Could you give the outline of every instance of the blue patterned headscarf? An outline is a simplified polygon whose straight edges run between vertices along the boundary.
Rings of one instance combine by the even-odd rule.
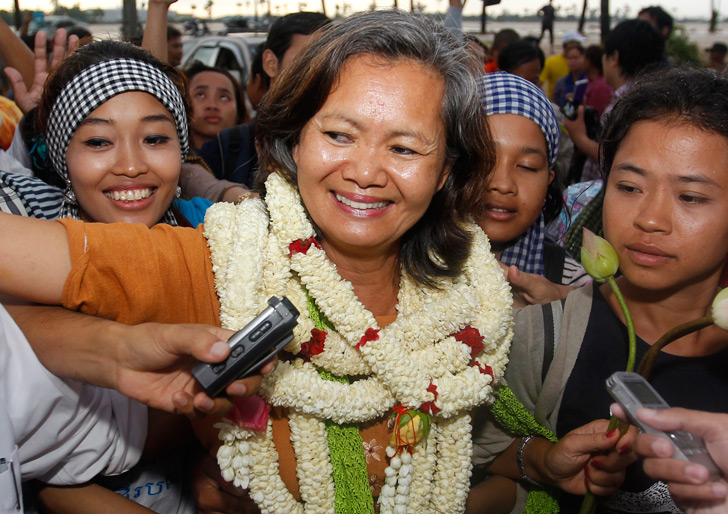
[[[480,100],[485,109],[488,116],[495,114],[515,114],[523,116],[531,120],[538,125],[545,137],[549,161],[549,167],[553,169],[558,155],[559,141],[559,123],[555,111],[543,91],[530,82],[518,76],[504,72],[496,72],[483,75],[477,78]]]
[[[559,142],[559,123],[553,108],[543,91],[530,82],[518,76],[504,72],[496,72],[483,75],[477,78],[480,99],[488,116],[495,114],[515,114],[523,116],[532,121],[541,129],[546,141],[550,169],[554,168],[558,154]],[[527,231],[501,252],[499,259],[503,264],[517,266],[520,271],[541,275],[545,273],[544,257],[545,231],[543,214]]]

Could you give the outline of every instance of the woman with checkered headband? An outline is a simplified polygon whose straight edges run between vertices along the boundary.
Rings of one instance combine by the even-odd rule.
[[[161,222],[170,225],[186,224],[185,218],[173,208],[182,163],[188,149],[188,132],[185,79],[175,68],[159,61],[149,53],[133,45],[116,41],[98,41],[85,46],[69,55],[47,79],[35,116],[37,134],[33,141],[34,155],[47,153],[46,168],[40,177],[19,176],[0,171],[0,185],[11,189],[33,217],[50,219],[70,217],[91,222],[114,223],[140,223],[150,227]],[[102,502],[120,512],[131,508],[140,509],[129,498],[141,490],[134,501],[157,512],[184,512],[196,509],[190,497],[182,494],[182,485],[185,478],[185,458],[169,451],[159,453],[155,465],[139,464],[127,473],[76,489],[76,496],[64,488],[44,487],[38,494],[39,501],[56,506],[68,504],[78,513],[78,494],[82,495],[85,503]],[[59,333],[77,333],[74,321],[62,309],[43,314],[43,322],[53,329],[52,339],[57,341]],[[30,307],[26,316],[17,319],[32,344],[41,344],[43,335],[33,331],[39,320]],[[153,495],[145,493],[147,484],[176,484]],[[146,425],[146,417],[141,419],[129,414],[128,423]],[[114,491],[131,491],[126,498]],[[176,422],[168,428],[178,431],[180,425]],[[59,446],[65,440],[59,436]]]
[[[483,207],[478,216],[478,223],[488,236],[501,264],[507,268],[508,277],[519,299],[524,303],[541,303],[565,296],[575,286],[582,285],[588,277],[581,266],[557,245],[546,238],[545,225],[558,215],[562,207],[561,190],[554,171],[559,147],[559,123],[553,108],[543,92],[527,80],[509,73],[497,72],[478,77],[479,92],[496,145],[496,163],[488,185],[483,194]]]
[[[185,80],[180,72],[141,49],[119,41],[98,41],[73,52],[51,73],[44,87],[38,108],[33,113],[33,135],[25,138],[33,160],[36,173],[46,184],[60,188],[60,192],[34,180],[22,180],[11,175],[0,176],[0,180],[14,189],[26,205],[32,205],[40,194],[42,209],[30,209],[29,215],[45,218],[68,217],[99,222],[136,222],[151,226],[161,221],[173,225],[185,220],[171,208],[176,195],[182,162],[188,150],[188,130]]]

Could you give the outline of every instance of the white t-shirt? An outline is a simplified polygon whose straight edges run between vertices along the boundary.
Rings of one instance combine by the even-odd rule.
[[[54,485],[68,485],[86,482],[98,474],[113,475],[126,471],[138,462],[145,442],[147,429],[147,411],[145,406],[114,391],[58,378],[43,367],[22,333],[4,308],[0,305],[0,459],[6,459],[0,462],[0,513],[17,513],[15,500],[22,501],[15,491],[20,491],[20,480],[38,479]]]

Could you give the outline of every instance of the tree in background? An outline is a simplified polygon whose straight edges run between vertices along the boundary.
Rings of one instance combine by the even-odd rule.
[[[679,65],[693,65],[702,66],[703,63],[700,49],[696,43],[690,41],[688,34],[684,26],[676,25],[673,30],[669,38],[666,42],[665,53],[672,64]]]

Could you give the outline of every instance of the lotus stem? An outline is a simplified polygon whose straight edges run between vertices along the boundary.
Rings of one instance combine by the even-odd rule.
[[[706,316],[685,323],[672,329],[667,332],[655,343],[651,347],[642,358],[638,367],[638,373],[648,380],[652,370],[655,361],[660,351],[666,346],[674,341],[713,324],[713,320],[712,316]]]

